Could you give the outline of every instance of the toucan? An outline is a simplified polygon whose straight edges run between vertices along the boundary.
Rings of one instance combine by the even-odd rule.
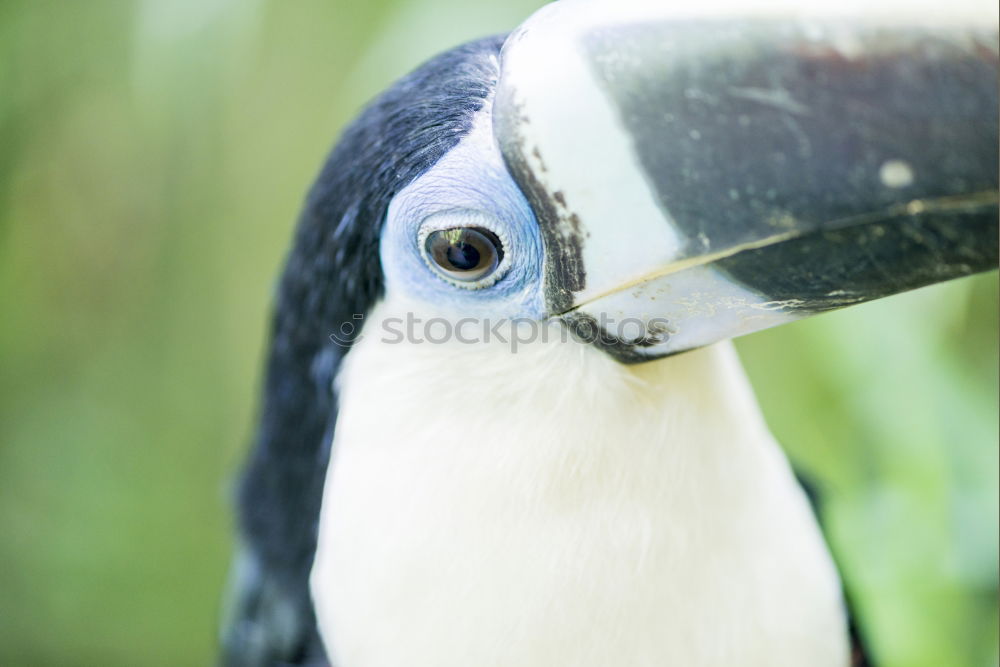
[[[997,267],[997,9],[993,2],[866,2],[565,0],[545,6],[511,33],[467,43],[427,61],[373,100],[343,132],[308,195],[277,290],[258,428],[237,492],[239,537],[222,646],[222,664],[237,666],[438,667],[847,666],[865,661],[852,636],[841,582],[806,495],[766,425],[729,339],[803,317]]]

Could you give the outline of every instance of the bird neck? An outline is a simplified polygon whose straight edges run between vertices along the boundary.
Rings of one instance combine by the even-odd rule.
[[[590,345],[549,340],[526,344],[512,354],[509,346],[388,342],[369,332],[348,354],[338,380],[340,408],[323,505],[312,587],[320,627],[337,664],[389,665],[714,664],[719,649],[749,665],[842,665],[846,654],[838,580],[810,512],[785,460],[767,432],[732,347],[727,343],[639,366],[623,366]],[[384,628],[391,628],[391,642],[379,637]]]

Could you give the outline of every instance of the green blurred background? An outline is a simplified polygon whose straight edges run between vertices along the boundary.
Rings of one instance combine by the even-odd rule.
[[[302,196],[338,131],[368,98],[424,58],[469,38],[510,29],[540,3],[519,0],[483,5],[454,0],[404,0],[362,3],[330,0],[149,0],[144,2],[0,1],[0,665],[210,665],[231,538],[230,486],[251,432],[269,298]],[[877,657],[887,666],[989,665],[997,662],[998,439],[997,276],[992,274],[920,291],[748,337],[739,345],[770,423],[798,466],[816,476],[826,491],[825,522]]]

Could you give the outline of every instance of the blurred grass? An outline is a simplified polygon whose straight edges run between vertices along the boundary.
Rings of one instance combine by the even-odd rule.
[[[314,0],[162,0],[73,3],[54,0],[6,0],[0,4],[0,619],[0,665],[194,665],[211,663],[230,540],[229,484],[250,434],[269,297],[301,198],[336,133],[366,99],[421,60],[460,41],[513,27],[539,3],[522,1],[485,5],[438,0],[355,3]],[[986,665],[997,660],[997,280],[995,274],[937,287],[758,334],[739,344],[771,425],[798,465],[820,479],[830,496],[824,512],[863,619],[883,665]]]

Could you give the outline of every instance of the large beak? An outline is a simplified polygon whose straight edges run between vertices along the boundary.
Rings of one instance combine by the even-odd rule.
[[[619,0],[563,0],[543,8],[511,35],[503,49],[493,126],[508,167],[536,212],[546,246],[545,291],[549,315],[565,318],[624,361],[639,361],[689,349],[811,315],[998,266],[998,101],[997,8],[993,0],[923,4],[903,0],[814,4],[782,0],[750,4],[704,0],[695,3]]]

